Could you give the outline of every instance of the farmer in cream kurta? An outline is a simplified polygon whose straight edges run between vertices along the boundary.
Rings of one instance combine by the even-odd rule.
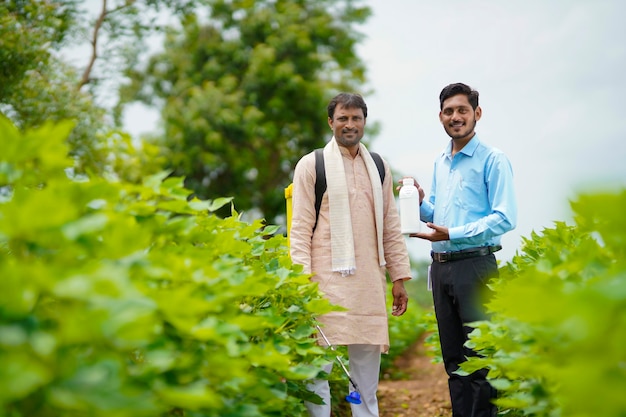
[[[290,234],[291,255],[293,262],[304,265],[305,272],[315,274],[312,278],[332,303],[345,307],[347,311],[329,313],[319,318],[324,333],[332,345],[348,345],[351,377],[360,389],[362,404],[351,404],[354,417],[379,416],[376,396],[381,352],[386,353],[389,347],[388,310],[386,303],[386,270],[394,284],[392,291],[394,298],[391,315],[398,316],[404,314],[409,300],[402,281],[410,279],[410,266],[405,241],[400,231],[400,223],[393,192],[393,179],[389,168],[385,161],[385,178],[382,184],[374,162],[364,145],[360,143],[367,115],[367,107],[360,95],[343,93],[335,97],[328,106],[328,123],[335,134],[324,149],[327,189],[323,196],[316,227],[315,198],[315,153],[306,154],[296,165],[293,183],[293,213]],[[330,417],[330,394],[327,381],[317,380],[310,384],[310,389],[322,397],[326,404],[322,406],[306,403],[311,416]],[[325,370],[330,373],[332,363]]]

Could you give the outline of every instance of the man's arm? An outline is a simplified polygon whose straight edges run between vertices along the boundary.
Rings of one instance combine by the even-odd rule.
[[[457,227],[448,229],[450,240],[478,238],[483,241],[503,234],[515,228],[517,223],[517,206],[514,188],[513,173],[511,165],[507,157],[502,153],[494,153],[486,167],[485,175],[488,191],[488,199],[491,212],[476,221]]]
[[[290,252],[293,263],[304,265],[304,273],[311,273],[311,250],[313,230],[316,218],[315,207],[315,165],[314,154],[310,153],[301,158],[294,170],[292,201],[292,215],[290,235]]]
[[[387,271],[392,282],[392,294],[393,298],[392,313],[393,316],[401,316],[406,312],[408,304],[408,294],[404,286],[404,281],[411,279],[410,261],[404,237],[401,233],[400,220],[393,191],[393,179],[387,163],[385,165],[386,172],[383,187],[384,221],[384,226],[383,241]]]

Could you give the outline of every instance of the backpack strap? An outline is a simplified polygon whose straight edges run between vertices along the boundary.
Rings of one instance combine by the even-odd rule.
[[[316,220],[313,229],[314,232],[316,228],[323,195],[326,190],[327,186],[325,174],[325,166],[323,154],[323,148],[315,149],[315,165],[316,171],[315,194],[315,202]],[[384,181],[385,175],[384,163],[380,155],[374,152],[370,152],[378,170],[381,181],[381,185]]]
[[[314,226],[312,231],[315,231],[321,205],[322,197],[327,187],[326,179],[325,174],[325,166],[323,154],[323,148],[315,149],[315,165],[316,171],[315,194],[315,202],[316,218]]]
[[[373,152],[369,152],[372,157],[377,167],[381,181],[381,185],[384,181],[385,175],[385,170],[383,161],[381,157],[378,153]]]

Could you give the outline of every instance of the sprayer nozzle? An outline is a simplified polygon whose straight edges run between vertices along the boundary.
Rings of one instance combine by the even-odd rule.
[[[347,401],[353,404],[361,404],[361,399],[360,395],[357,391],[353,391],[345,398],[346,400]]]

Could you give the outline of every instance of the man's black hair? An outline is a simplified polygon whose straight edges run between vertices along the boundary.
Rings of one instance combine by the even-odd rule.
[[[478,107],[479,97],[479,93],[466,84],[460,83],[454,83],[445,87],[441,92],[439,97],[440,103],[440,110],[444,109],[443,108],[443,104],[445,100],[458,94],[466,95],[470,104],[474,110]]]
[[[340,93],[331,100],[327,108],[328,112],[328,117],[333,120],[336,106],[340,104],[345,108],[361,108],[363,112],[364,118],[367,118],[367,107],[365,102],[361,95],[354,93]]]

